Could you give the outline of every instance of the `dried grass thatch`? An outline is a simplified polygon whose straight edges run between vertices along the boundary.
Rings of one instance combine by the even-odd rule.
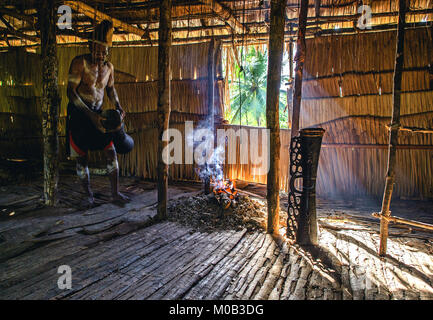
[[[326,129],[320,162],[317,189],[319,195],[381,196],[383,188],[387,157],[387,124],[390,120],[392,101],[392,77],[395,46],[395,32],[361,33],[354,35],[325,35],[307,40],[307,50],[301,119],[301,127],[320,126]],[[110,58],[116,69],[116,86],[122,103],[128,114],[126,121],[127,128],[135,140],[136,146],[130,154],[119,157],[122,174],[156,179],[157,133],[156,129],[157,47],[116,47],[111,50]],[[39,56],[20,50],[0,54],[0,112],[2,156],[19,155],[40,155],[40,110],[41,80]],[[171,126],[183,132],[183,123],[189,119],[197,123],[206,118],[208,43],[172,46]],[[432,127],[433,100],[428,69],[433,60],[432,28],[418,28],[407,30],[401,112],[403,125],[415,127]],[[397,177],[395,195],[402,197],[432,198],[432,134],[412,134],[402,131],[398,142],[406,147],[397,150]],[[175,8],[175,37],[207,39],[212,33],[217,36],[231,35],[222,22],[212,17],[206,30],[198,18],[180,19],[192,14],[213,14],[193,4],[186,10],[187,6]],[[251,32],[267,32],[266,19],[268,0],[261,9],[258,1],[246,1],[245,14],[241,1],[226,1],[234,15],[250,24]],[[87,46],[59,46],[59,87],[62,97],[61,116],[59,129],[60,137],[64,137],[66,106],[66,84],[69,65],[73,57],[87,52]],[[333,29],[335,25],[345,29],[353,26],[353,17],[341,22],[325,21],[323,17],[354,15],[358,4],[348,1],[335,2],[324,0],[320,11],[321,17],[317,22],[324,30]],[[231,164],[225,166],[225,174],[231,178],[266,183],[266,175],[254,175],[251,165]],[[373,18],[373,24],[396,23],[395,14],[384,15],[396,11],[395,2],[376,1],[371,4],[378,14]],[[287,190],[287,172],[290,131],[281,129],[280,187]],[[228,82],[220,79],[217,83],[216,115],[222,117],[228,105]],[[171,180],[198,179],[193,165],[170,165],[169,174]],[[233,64],[238,59],[236,46],[226,39],[227,74],[233,74]],[[426,1],[411,1],[413,11],[408,16],[408,22],[420,22],[422,14],[414,14]],[[297,18],[297,2],[288,2],[288,20]],[[138,40],[133,35],[117,34],[117,41]],[[151,22],[148,26],[153,40],[157,23]],[[102,161],[101,153],[92,153],[93,162]],[[146,12],[138,12],[130,19],[141,19]],[[242,150],[238,144],[236,154],[239,164]],[[61,153],[64,157],[64,139],[61,139]],[[310,18],[315,15],[314,9],[310,9]],[[238,126],[221,126],[238,130]],[[242,127],[249,132],[254,128]],[[310,20],[309,31],[314,27]],[[158,11],[151,9],[151,16]]]

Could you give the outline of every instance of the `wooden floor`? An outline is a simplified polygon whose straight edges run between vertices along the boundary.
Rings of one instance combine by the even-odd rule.
[[[122,179],[122,189],[134,199],[122,208],[107,202],[108,182],[105,177],[92,177],[92,184],[99,200],[96,208],[84,211],[80,209],[81,192],[73,176],[63,176],[60,185],[60,203],[58,208],[49,210],[38,205],[41,183],[0,188],[0,299],[276,299],[433,299],[433,238],[431,234],[400,226],[392,227],[388,247],[389,256],[379,259],[377,252],[379,243],[378,224],[371,216],[370,208],[356,207],[346,202],[319,201],[320,248],[304,248],[289,245],[283,238],[275,238],[262,232],[254,232],[225,230],[211,233],[203,233],[175,222],[155,221],[156,192],[154,183]],[[433,215],[431,203],[418,202],[415,207],[401,203],[402,212],[413,211],[412,219],[418,214],[426,223]],[[170,185],[170,199],[200,193],[200,185],[186,184]],[[58,268],[62,265],[69,265],[72,271],[72,290],[58,289]]]

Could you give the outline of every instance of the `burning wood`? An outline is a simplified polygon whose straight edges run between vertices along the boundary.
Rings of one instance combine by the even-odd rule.
[[[217,180],[211,179],[211,188],[216,199],[219,204],[224,210],[229,208],[231,205],[234,209],[237,204],[239,198],[237,190],[235,188],[233,180],[227,179]]]

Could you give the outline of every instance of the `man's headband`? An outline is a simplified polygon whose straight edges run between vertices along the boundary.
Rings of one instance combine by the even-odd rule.
[[[109,20],[104,20],[98,25],[96,27],[92,35],[92,38],[88,41],[111,47],[112,45],[112,39],[114,30],[112,22],[108,21]]]

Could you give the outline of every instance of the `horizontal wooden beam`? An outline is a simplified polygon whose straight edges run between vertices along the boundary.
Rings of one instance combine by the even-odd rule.
[[[215,40],[219,40],[223,41],[223,46],[233,46],[233,39],[235,45],[252,44],[268,44],[268,33],[250,33],[245,35],[239,34],[214,36]],[[307,28],[307,33],[306,38],[314,38],[320,31],[322,35],[330,35],[334,34],[345,35],[353,35],[365,33],[371,33],[396,30],[396,24],[390,24],[392,25],[377,26],[381,28],[370,30],[365,30],[361,32],[351,28],[345,29],[345,32],[341,32],[341,28],[337,33],[335,29],[322,31],[316,28]],[[172,43],[176,45],[209,42],[212,38],[212,36],[204,36],[200,37],[178,38],[174,37]],[[118,47],[131,45],[144,46],[148,46],[151,44],[157,44],[157,40],[152,39],[151,41],[143,39],[144,40],[116,41],[113,42],[113,46],[118,46]],[[288,42],[296,36],[296,28],[289,31],[285,31],[285,42]],[[417,29],[426,27],[426,23],[411,23],[407,29]],[[320,97],[304,98],[307,99],[321,99],[340,98],[338,95],[333,97]],[[67,43],[67,45],[83,45],[81,41]],[[22,47],[32,47],[36,45],[19,45]],[[60,34],[68,34],[65,30],[61,30]],[[377,95],[377,93],[373,94],[364,94],[360,96]],[[429,90],[419,90],[416,92],[423,92]],[[0,48],[7,48],[7,46],[0,46]],[[69,34],[72,35],[81,36],[76,34]],[[390,93],[381,93],[385,95]]]
[[[230,34],[225,35],[205,36],[200,37],[178,38],[173,38],[173,43],[192,43],[207,42],[214,38],[215,40],[219,40],[231,43],[233,40],[242,42],[247,41],[254,42],[252,43],[261,42],[266,43],[270,34],[263,32],[259,33],[239,34],[232,35]],[[388,25],[381,25],[375,26],[370,30],[366,30],[360,31],[354,28],[334,29],[329,29],[323,30],[316,27],[307,28],[306,38],[312,38],[320,35],[324,36],[329,35],[350,35],[368,33],[374,33],[380,31],[393,31],[397,29],[397,24],[392,24]],[[292,36],[292,38],[296,37],[296,29],[292,29],[291,31],[287,30],[285,32],[285,41],[288,42]],[[408,30],[422,27],[423,28],[425,27],[425,23],[412,23],[413,28],[407,28]],[[143,44],[141,41],[132,41],[124,44]],[[157,41],[152,40],[152,43],[156,43]],[[116,43],[122,45],[124,43]]]
[[[28,35],[17,30],[0,14],[0,19],[5,25],[7,29],[6,29],[10,34],[22,39],[29,40],[33,42],[38,42],[39,40],[39,38],[35,36]]]
[[[0,13],[20,20],[25,21],[34,27],[36,24],[37,19],[35,17],[28,15],[23,14],[11,9],[5,8],[3,7],[2,9],[0,6]]]
[[[369,96],[383,96],[392,95],[392,91],[390,92],[382,92],[381,94],[377,93],[369,93],[355,94],[340,96],[339,95],[335,96],[313,96],[302,98],[305,100],[314,100],[335,99],[356,98],[357,98]],[[429,89],[421,89],[419,90],[411,90],[401,91],[402,94],[413,93],[421,93],[430,92],[433,90]]]
[[[331,143],[322,143],[322,148],[329,148],[350,149],[354,148],[357,149],[388,149],[388,144],[353,144]],[[397,148],[399,150],[433,150],[433,145],[398,145]]]
[[[349,75],[361,76],[374,75],[387,74],[391,74],[394,72],[393,69],[387,69],[385,70],[381,70],[361,71],[353,70],[345,71],[341,73],[335,73],[314,77],[316,76],[311,76],[303,79],[303,81],[315,81],[325,79],[341,78],[346,76]],[[422,66],[406,68],[403,68],[403,72],[417,72],[428,71],[430,67],[427,64],[426,66]]]
[[[203,0],[202,2],[214,12],[222,19],[232,28],[238,33],[242,33],[246,31],[248,32],[248,28],[238,21],[238,20],[232,13],[229,9],[223,6],[216,0]]]
[[[112,22],[115,28],[119,28],[129,33],[138,35],[143,38],[146,36],[146,31],[133,26],[127,23],[123,22],[104,13],[80,1],[64,1],[64,4],[70,6],[74,10],[83,14],[90,18],[91,18],[99,22],[104,20],[108,20]]]
[[[384,219],[390,222],[404,224],[413,226],[425,229],[432,230],[433,230],[433,225],[425,223],[415,221],[398,217],[388,216],[383,215],[379,213],[372,213],[372,216],[376,218],[383,219]]]
[[[428,134],[433,133],[433,129],[431,128],[426,128],[412,127],[400,126],[399,130],[413,133],[423,133],[425,134],[430,133]],[[389,124],[388,126],[387,124],[386,127],[389,131],[390,127]]]
[[[356,21],[360,16],[360,14],[356,14],[352,15],[347,15],[325,16],[320,17],[320,20],[316,20],[318,19],[313,17],[308,18],[307,26],[316,26],[324,24],[333,23],[343,23],[352,21]],[[220,30],[227,27],[224,25],[207,25],[205,26],[183,27],[173,28],[173,32],[199,31],[214,30]],[[262,21],[258,22],[247,22],[242,25],[249,29],[255,27],[265,27],[264,23]],[[429,14],[433,13],[433,9],[425,9],[421,10],[414,10],[409,14]],[[373,14],[373,17],[382,17],[395,16],[399,13],[389,12],[383,13]],[[290,25],[292,29],[297,27],[297,19],[286,19],[286,23]],[[151,28],[148,32],[157,32],[159,28]],[[134,23],[143,23],[143,21],[136,20]],[[330,30],[334,30],[334,28],[329,28]],[[427,20],[426,22],[423,24],[427,24]]]

